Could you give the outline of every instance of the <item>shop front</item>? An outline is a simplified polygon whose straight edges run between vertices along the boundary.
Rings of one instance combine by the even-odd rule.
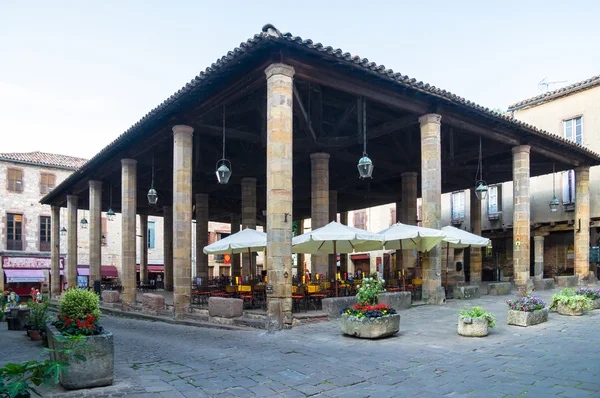
[[[4,290],[11,289],[20,296],[29,296],[32,288],[38,289],[42,292],[47,292],[49,289],[51,276],[53,277],[50,272],[51,264],[49,257],[19,256],[2,256],[2,268],[0,277],[3,279]],[[60,258],[60,273],[59,278],[63,279],[64,258]]]
[[[148,283],[153,286],[157,289],[164,289],[164,264],[152,264],[148,266]],[[140,281],[140,266],[138,263],[136,266],[136,281],[139,285]]]
[[[101,275],[102,279],[101,284],[106,286],[118,284],[118,269],[114,266],[107,266],[103,265],[101,268]],[[90,287],[89,275],[90,271],[89,269],[89,265],[78,265],[77,272],[77,283],[79,288],[85,288]]]

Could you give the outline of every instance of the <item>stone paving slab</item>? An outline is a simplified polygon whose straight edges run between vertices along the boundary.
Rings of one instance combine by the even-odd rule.
[[[293,397],[311,396],[334,397],[424,397],[457,396],[476,397],[549,396],[600,396],[600,309],[582,317],[567,317],[551,312],[548,322],[528,328],[506,325],[507,315],[506,297],[485,297],[469,301],[453,300],[442,306],[419,306],[404,311],[400,333],[394,337],[372,342],[341,336],[339,321],[314,323],[277,333],[255,330],[244,331],[211,329],[109,316],[102,318],[102,324],[115,335],[115,386],[70,392],[58,387],[41,389],[44,397],[240,397],[254,396]],[[457,335],[456,324],[458,310],[478,304],[496,315],[497,326],[486,338],[465,338]],[[29,341],[23,332],[8,332],[4,322],[0,326],[0,339],[3,343],[0,364],[37,358],[44,355],[40,343]],[[555,291],[538,292],[547,301]]]

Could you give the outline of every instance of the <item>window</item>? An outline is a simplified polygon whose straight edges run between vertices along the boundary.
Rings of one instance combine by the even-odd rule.
[[[7,216],[7,250],[23,250],[22,239],[22,222],[23,216],[20,214],[13,214],[9,213]]]
[[[460,222],[464,221],[465,215],[465,191],[459,191],[452,193],[451,201],[451,217],[453,222],[456,221]]]
[[[366,229],[366,210],[357,210],[359,211],[354,211],[354,224],[353,224],[355,228],[364,229]]]
[[[23,170],[17,169],[12,169],[8,168],[7,171],[7,187],[8,191],[17,192],[23,192]]]
[[[155,222],[153,221],[149,221],[148,224],[147,240],[148,239],[147,245],[148,249],[154,249],[155,247]]]
[[[574,170],[570,170],[562,173],[562,198],[563,204],[575,204],[575,174]]]
[[[40,246],[40,251],[51,251],[51,218],[47,216],[40,216],[40,232],[39,236]]]
[[[101,243],[104,247],[105,246],[107,245],[108,237],[108,222],[107,218],[103,218],[105,217],[101,218],[101,236],[105,236],[103,237],[105,238],[101,239]]]
[[[488,216],[493,217],[497,217],[498,214],[502,212],[502,185],[489,185],[488,188],[487,200],[488,210]]]
[[[52,190],[55,186],[55,175],[51,174],[42,173],[40,176],[40,193],[42,194],[46,194],[52,191]]]
[[[582,122],[582,117],[579,117],[571,119],[565,120],[564,119],[563,124],[564,137],[568,140],[574,141],[578,144],[582,144],[582,131],[583,127]]]

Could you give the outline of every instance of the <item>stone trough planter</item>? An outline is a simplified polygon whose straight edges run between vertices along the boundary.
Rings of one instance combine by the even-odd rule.
[[[489,323],[488,319],[482,318],[463,318],[459,316],[458,319],[458,334],[462,336],[471,337],[484,337],[488,335]]]
[[[389,315],[377,318],[358,318],[354,316],[343,314],[341,317],[341,329],[343,334],[360,338],[375,339],[391,336],[399,332],[400,325],[400,315],[398,314]]]
[[[511,310],[508,311],[508,319],[507,324],[512,325],[520,326],[524,327],[536,325],[548,321],[548,315],[549,311],[548,308],[544,308],[544,309],[531,312]]]
[[[556,307],[558,313],[562,315],[575,316],[579,316],[583,315],[583,310],[581,310],[573,309],[566,305],[561,303],[558,303]]]
[[[113,384],[114,376],[114,346],[113,335],[109,331],[102,334],[93,336],[85,336],[85,340],[75,344],[84,344],[89,346],[76,352],[86,357],[86,361],[81,361],[75,358],[67,357],[63,354],[52,352],[50,354],[52,360],[60,360],[69,363],[67,370],[68,374],[61,374],[60,379],[60,384],[67,389],[77,389],[106,386]],[[47,325],[48,344],[50,349],[59,349],[64,347],[66,343],[59,342],[56,337],[62,334],[52,325]]]
[[[592,309],[600,309],[600,299],[594,299],[596,300],[591,300],[592,302]]]

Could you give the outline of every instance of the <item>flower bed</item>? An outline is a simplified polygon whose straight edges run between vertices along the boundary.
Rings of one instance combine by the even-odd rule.
[[[509,325],[513,325],[526,327],[542,323],[548,320],[548,310],[546,302],[539,298],[532,296],[525,296],[527,297],[522,297],[512,300],[507,300],[506,302],[509,308],[507,322]]]
[[[596,289],[584,288],[583,287],[578,289],[575,293],[576,295],[580,295],[585,297],[592,301],[592,309],[600,309],[600,289]]]
[[[556,308],[559,314],[564,315],[579,316],[583,314],[584,312],[592,309],[592,301],[585,296],[580,294],[576,294],[575,290],[567,288],[554,295],[553,296],[553,300],[549,308],[551,309]]]
[[[362,305],[358,303],[352,307],[344,309],[342,312],[342,314],[353,316],[359,318],[376,318],[383,317],[389,315],[396,314],[396,310],[392,308],[388,305],[382,304],[373,306],[369,305]]]

